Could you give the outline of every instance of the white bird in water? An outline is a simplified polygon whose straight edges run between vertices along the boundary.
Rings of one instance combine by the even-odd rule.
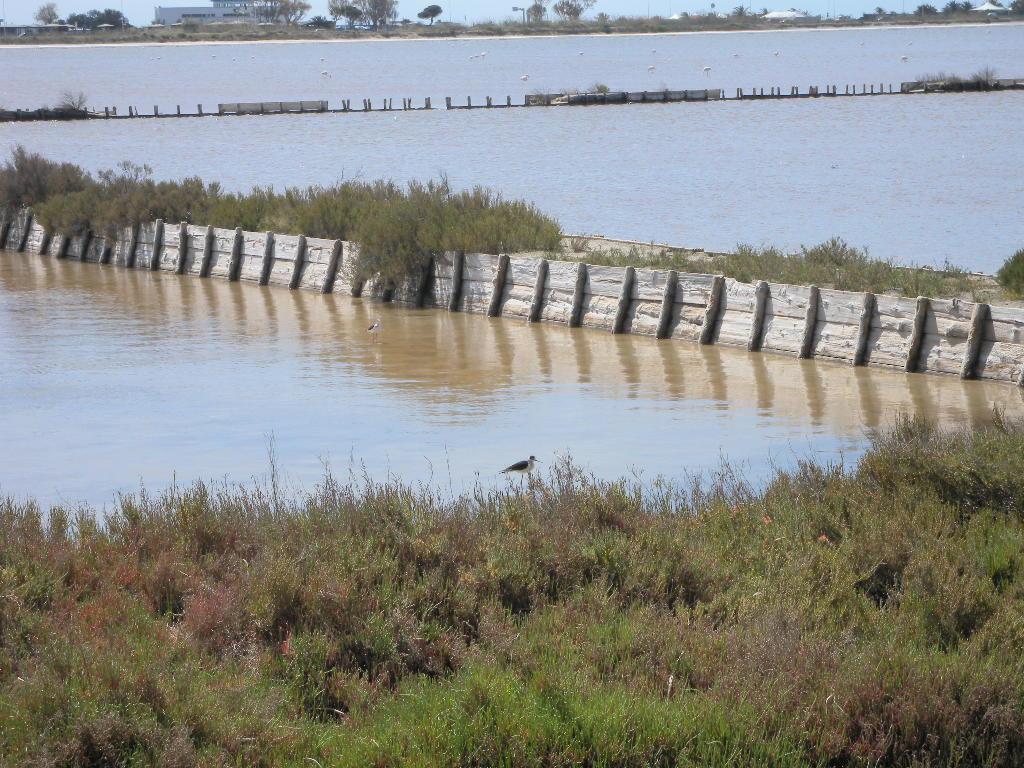
[[[482,51],[479,55],[481,58],[485,58],[487,56],[487,52],[485,50],[483,53]]]
[[[528,459],[516,462],[501,471],[500,474],[514,474],[525,475],[530,473],[534,468],[536,463],[541,463],[531,454]]]
[[[329,72],[325,70],[320,72],[321,76],[325,78],[329,78],[330,76]]]
[[[648,72],[654,72],[656,68],[654,64],[648,66]]]
[[[579,56],[583,56],[584,54],[584,52],[583,51],[579,51],[578,54]]]
[[[702,71],[703,71],[706,76],[709,76],[712,68],[709,66],[705,66]]]
[[[780,55],[780,51],[775,51],[774,50],[773,55],[777,57]]]
[[[734,53],[731,55],[735,58],[738,58],[739,56],[739,54],[738,53]]]
[[[905,55],[902,55],[900,58],[902,62],[906,63],[909,59],[909,57]]]
[[[525,74],[520,77],[521,82],[522,81],[524,81],[524,82],[529,80],[529,75],[527,74]]]

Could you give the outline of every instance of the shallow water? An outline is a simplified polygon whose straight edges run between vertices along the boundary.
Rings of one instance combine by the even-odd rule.
[[[1024,219],[1018,214],[1024,186],[1024,150],[1016,137],[1024,120],[1024,92],[745,103],[348,115],[0,125],[0,151],[17,143],[97,170],[127,159],[150,164],[159,178],[199,174],[231,188],[329,183],[343,177],[422,179],[446,174],[456,186],[488,185],[526,199],[559,218],[566,230],[724,250],[740,242],[794,248],[838,235],[885,258],[940,266],[946,261],[990,273],[1024,243]],[[92,48],[0,49],[0,103],[30,106],[56,99],[61,89],[84,90],[93,104],[135,105],[145,111],[250,99],[374,98],[455,97],[512,96],[603,82],[615,89],[772,86],[891,83],[942,70],[967,74],[989,65],[1005,76],[1024,76],[1024,25],[1001,24],[973,27],[534,39]]]
[[[105,504],[117,493],[203,478],[243,483],[265,473],[270,440],[285,479],[306,488],[322,477],[326,463],[340,476],[363,465],[378,480],[392,475],[459,493],[477,483],[503,482],[495,471],[530,452],[549,462],[564,452],[601,477],[617,477],[631,472],[674,479],[715,470],[726,456],[756,482],[776,466],[793,467],[798,459],[853,460],[862,452],[868,429],[888,426],[898,412],[926,414],[949,426],[982,424],[996,405],[1012,416],[1024,413],[1021,391],[1016,387],[808,361],[736,350],[431,310],[415,310],[348,298],[47,259],[27,254],[1,253],[0,258],[0,492],[55,502]],[[378,340],[370,338],[365,329],[379,314],[385,329]]]

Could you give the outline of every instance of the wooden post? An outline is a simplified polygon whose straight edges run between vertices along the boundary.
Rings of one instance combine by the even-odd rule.
[[[44,229],[41,239],[40,243],[39,252],[40,255],[47,255],[48,250],[51,239],[51,235],[50,231]]]
[[[181,117],[181,109],[180,105],[176,105],[176,110],[177,116]]]
[[[339,240],[335,240],[328,263],[324,281],[320,292],[325,294],[333,292],[336,276],[341,260],[343,248],[343,241]]]
[[[431,97],[427,96],[426,98],[425,96],[425,109],[430,110],[432,109],[431,101]]]
[[[920,355],[924,334],[924,330],[930,303],[927,297],[918,297],[916,311],[905,367],[906,372],[914,372],[918,370],[920,361]]]
[[[449,311],[458,311],[461,299],[464,267],[464,251],[459,251],[454,253],[453,262],[453,266],[451,282],[451,294],[449,299],[448,308]]]
[[[415,307],[422,308],[425,304],[427,296],[430,290],[434,273],[435,265],[434,257],[432,255],[427,261],[422,270],[415,299]]]
[[[971,316],[971,323],[961,368],[960,375],[961,379],[969,379],[974,377],[983,338],[985,325],[989,315],[990,309],[989,305],[985,303],[976,303]]]
[[[306,254],[306,237],[301,234],[298,238],[296,253],[291,277],[289,283],[289,289],[294,290],[299,287]]]
[[[541,259],[538,264],[537,272],[531,305],[528,319],[531,323],[540,321],[543,304],[544,290],[548,272],[548,259]]]
[[[128,250],[125,256],[125,260],[124,264],[125,268],[134,268],[136,256],[135,253],[137,247],[140,225],[137,223],[132,226],[129,238]]]
[[[274,233],[267,231],[265,237],[265,247],[259,282],[259,285],[264,286],[268,285],[274,257]]]
[[[502,297],[509,267],[510,259],[507,253],[499,255],[497,269],[492,284],[492,292],[487,313],[488,317],[498,317],[500,314]]]
[[[725,288],[725,280],[724,276],[719,275],[714,277],[707,305],[705,310],[699,343],[705,345],[712,344],[722,306]]]
[[[487,96],[486,99],[486,106],[489,108],[493,107],[493,101],[491,96]]]
[[[186,265],[186,260],[188,252],[189,239],[188,234],[188,226],[186,222],[179,222],[179,250],[178,259],[175,268],[175,273],[179,275],[184,274]]]
[[[629,265],[625,269],[616,313],[611,331],[614,335],[622,333],[624,328],[632,298],[632,293],[635,282],[635,268]]]
[[[205,233],[203,251],[199,275],[200,277],[205,278],[209,276],[212,259],[214,235],[212,225],[208,225]]]
[[[21,233],[20,239],[16,249],[19,252],[24,252],[25,248],[26,248],[32,225],[34,219],[34,215],[30,209],[26,215],[23,230]]]
[[[876,301],[874,293],[866,292],[863,296],[862,310],[860,315],[858,335],[852,363],[855,367],[864,365],[867,358],[868,347]]]
[[[748,351],[760,351],[762,342],[762,335],[766,306],[770,291],[767,281],[757,281],[755,292],[755,301],[749,338],[748,341]]]
[[[667,279],[662,299],[662,303],[660,311],[656,338],[661,339],[669,338],[670,333],[670,326],[673,313],[678,282],[678,272],[670,269]]]
[[[147,268],[152,271],[159,269],[160,255],[163,243],[165,225],[163,219],[157,219],[155,223],[154,236],[153,251]]]
[[[817,321],[818,309],[820,298],[820,291],[817,286],[811,285],[809,291],[808,304],[805,317],[804,334],[799,356],[801,358],[806,358],[810,357],[814,339]]]
[[[92,237],[92,233],[90,230],[86,230],[82,237],[82,243],[79,258],[79,262],[84,262],[87,260],[87,256]]]
[[[110,114],[109,107],[104,106],[104,114],[105,118],[109,118]]]
[[[588,268],[585,263],[581,262],[578,264],[572,306],[568,322],[569,327],[580,327],[581,321],[582,309],[588,273]]]
[[[0,249],[6,248],[6,242],[11,223],[9,217],[3,214],[0,218]]]
[[[467,108],[472,108],[472,106],[471,97],[467,96]]]
[[[451,103],[451,97],[445,96],[446,109],[449,110],[452,108]]]
[[[203,109],[202,104],[197,104],[198,109],[197,110],[198,116],[203,116]]]
[[[240,226],[235,230],[228,270],[228,281],[239,281],[244,242],[243,231]]]
[[[159,117],[158,105],[154,105],[154,117]]]

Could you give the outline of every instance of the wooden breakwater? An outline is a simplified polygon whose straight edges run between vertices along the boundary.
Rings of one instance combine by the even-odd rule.
[[[792,99],[808,99],[900,95],[1024,90],[1024,79],[1000,79],[984,84],[933,82],[902,82],[897,89],[891,84],[877,83],[846,84],[841,92],[838,85],[781,88],[776,86],[746,89],[737,87],[733,96],[720,89],[658,90],[539,93],[525,95],[522,99],[485,97],[483,101],[466,97],[464,102],[445,96],[445,110],[456,110],[681,103],[699,103],[717,101],[750,101]],[[301,114],[338,114],[434,110],[430,96],[416,102],[411,96],[396,100],[392,98],[351,100],[346,98],[333,108],[327,100],[240,102],[219,103],[214,110],[197,103],[195,111],[183,110],[179,103],[171,109],[154,104],[149,112],[132,105],[119,112],[117,106],[105,106],[100,109],[78,110],[40,108],[32,110],[0,110],[0,122],[60,120],[87,120],[162,119]]]
[[[385,300],[534,322],[545,322],[703,344],[716,344],[787,355],[900,370],[994,380],[1024,387],[1024,310],[953,299],[907,298],[760,281],[750,284],[713,274],[692,274],[660,269],[596,266],[526,254],[449,253],[433,258],[423,273],[391,288],[375,281],[365,284],[354,280],[358,245],[336,240],[158,221],[123,230],[113,242],[87,234],[71,237],[46,232],[28,210],[0,221],[0,247],[56,258],[241,281],[328,293],[343,291]]]

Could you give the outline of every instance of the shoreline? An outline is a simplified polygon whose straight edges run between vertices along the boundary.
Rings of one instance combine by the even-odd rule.
[[[194,46],[272,44],[284,45],[313,44],[428,42],[452,42],[482,40],[499,41],[505,40],[595,37],[606,38],[629,37],[674,37],[678,36],[789,33],[804,32],[832,32],[991,27],[993,23],[984,21],[972,22],[957,21],[948,23],[882,23],[765,28],[662,31],[599,32],[595,31],[534,34],[518,34],[512,33],[500,35],[473,34],[430,37],[370,35],[357,37],[299,37],[280,39],[258,38],[217,40],[146,40],[142,41],[116,40],[100,42],[0,43],[0,50],[71,48]],[[1023,26],[1024,19],[995,22],[1000,26]]]

